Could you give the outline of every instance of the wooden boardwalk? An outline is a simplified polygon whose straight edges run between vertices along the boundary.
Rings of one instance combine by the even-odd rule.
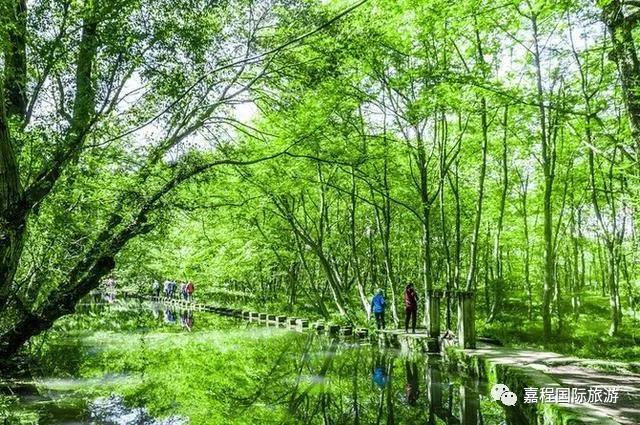
[[[219,315],[257,323],[275,327],[281,327],[299,332],[312,331],[319,333],[337,337],[353,337],[359,339],[365,339],[369,337],[368,329],[364,328],[356,328],[346,325],[341,326],[329,323],[328,324],[321,320],[311,321],[305,318],[294,316],[277,315],[264,312],[260,312],[231,308],[199,303],[176,298],[171,298],[147,296],[132,294],[126,294],[130,297],[148,301],[160,303],[176,307],[214,313]]]

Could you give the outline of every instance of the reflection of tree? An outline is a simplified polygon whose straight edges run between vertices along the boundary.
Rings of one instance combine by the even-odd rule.
[[[270,369],[262,378],[257,380],[258,382],[262,383],[251,396],[244,398],[240,398],[229,396],[230,398],[235,400],[239,408],[240,406],[239,415],[241,415],[249,409],[263,397],[268,399],[268,390],[272,387],[279,387],[281,384],[280,379],[286,379],[291,373],[285,368],[279,371],[285,363],[284,361],[288,354],[289,354],[293,351],[290,343],[285,345],[278,355],[274,363]],[[276,399],[281,401],[281,396]]]
[[[235,400],[241,405],[234,412],[244,413],[253,407],[268,406],[275,416],[273,422],[309,424],[381,424],[444,423],[451,425],[464,423],[464,418],[472,418],[474,409],[478,409],[478,392],[460,390],[460,385],[447,385],[443,388],[442,379],[446,380],[437,364],[428,364],[424,369],[416,362],[407,360],[397,361],[393,354],[368,347],[349,347],[332,340],[310,334],[305,337],[297,336],[285,347],[280,347],[277,353],[271,353],[267,358],[277,358],[268,371],[253,379],[251,383],[258,383],[258,388],[254,387],[250,397]],[[420,385],[425,385],[426,397],[420,393]],[[385,379],[376,382],[377,373]],[[407,401],[400,404],[396,399],[402,399]],[[459,397],[467,397],[467,401],[461,401]]]
[[[257,403],[262,403],[274,406],[280,406],[286,409],[296,422],[305,423],[311,423],[319,416],[323,417],[326,423],[335,423],[331,418],[331,411],[335,407],[331,393],[323,389],[317,393],[318,385],[325,385],[325,381],[332,368],[338,345],[338,340],[330,340],[328,346],[313,344],[317,342],[323,343],[326,339],[316,337],[309,333],[302,346],[292,347],[290,343],[281,349],[277,358],[267,373],[262,377],[256,380],[260,385],[250,397],[235,399],[239,406],[241,415]],[[318,370],[313,361],[317,352],[322,352],[324,358]],[[300,353],[297,361],[288,362],[291,353]],[[295,377],[295,381],[291,382],[291,377]],[[310,383],[308,377],[312,377]]]
[[[353,402],[354,422],[356,425],[360,424],[360,410],[358,394],[358,387],[359,367],[359,359],[361,355],[361,347],[358,347],[357,351],[356,360],[353,364],[354,364],[354,372],[352,375],[352,398]]]
[[[387,374],[389,382],[389,385],[386,386],[387,394],[387,424],[392,425],[395,423],[395,419],[393,401],[393,395],[391,381],[392,383],[393,359],[390,360],[387,366]]]
[[[301,407],[304,401],[309,408],[310,396],[310,392],[316,384],[312,382],[305,387],[302,391],[298,393],[303,375],[299,373],[296,381],[296,385],[290,399],[289,406],[289,411],[294,414],[302,411]],[[332,339],[328,348],[325,353],[325,357],[317,374],[309,374],[315,377],[320,384],[324,386],[327,375],[333,364],[336,352],[338,340]],[[323,388],[318,403],[325,419],[328,415],[327,409],[331,401],[331,395]],[[311,373],[313,367],[309,361],[309,351],[311,344],[306,345],[307,350],[303,355],[304,361],[301,365],[301,368],[306,365]],[[308,342],[312,342],[313,338],[309,338]]]

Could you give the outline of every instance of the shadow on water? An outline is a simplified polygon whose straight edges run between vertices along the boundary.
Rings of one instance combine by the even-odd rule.
[[[515,408],[504,408],[487,396],[487,385],[449,372],[438,357],[401,357],[399,353],[368,344],[349,344],[309,333],[303,334],[236,321],[207,313],[176,309],[159,304],[92,298],[78,306],[77,313],[61,322],[43,341],[31,369],[32,379],[0,378],[0,423],[59,424],[67,423],[118,424],[253,424],[422,424],[527,425]]]

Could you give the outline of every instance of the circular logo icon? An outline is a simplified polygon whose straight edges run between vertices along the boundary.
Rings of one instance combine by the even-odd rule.
[[[500,400],[503,393],[508,392],[509,392],[509,388],[506,385],[502,384],[496,384],[492,387],[491,392],[491,396],[494,401],[498,401]]]
[[[504,391],[500,397],[500,400],[504,405],[509,406],[513,406],[516,404],[517,400],[517,395],[514,393],[510,391]]]

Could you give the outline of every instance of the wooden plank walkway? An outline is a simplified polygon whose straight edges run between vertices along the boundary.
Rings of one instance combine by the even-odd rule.
[[[315,321],[297,317],[292,317],[217,306],[190,301],[178,298],[155,297],[128,293],[129,297],[200,311],[212,312],[219,315],[237,318],[251,322],[263,323],[268,326],[278,326],[301,332],[311,330],[320,333],[325,333],[331,336],[352,337],[359,339],[366,339],[370,336],[367,328],[354,328],[350,326],[342,326],[325,322],[321,320]],[[418,328],[415,333],[408,333],[401,329],[386,329],[377,331],[377,341],[380,346],[400,349],[402,353],[440,353],[440,344],[438,340],[429,336],[426,329]]]

